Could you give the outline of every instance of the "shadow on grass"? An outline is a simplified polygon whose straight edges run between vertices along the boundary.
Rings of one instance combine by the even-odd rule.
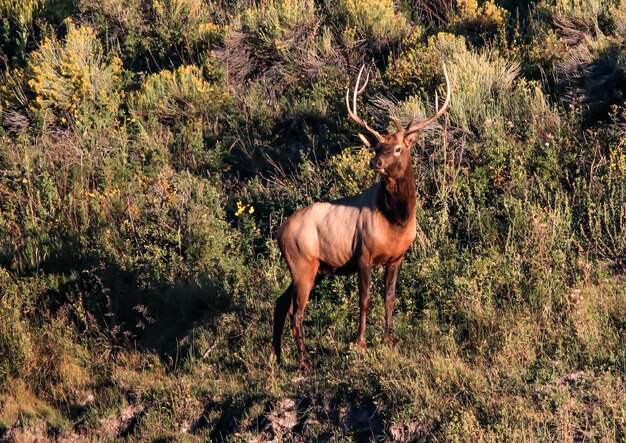
[[[209,441],[216,442],[223,442],[238,431],[243,420],[247,416],[251,409],[255,404],[265,400],[261,395],[252,395],[237,399],[229,398],[222,401],[209,401],[205,404],[203,412],[199,419],[192,425],[191,432],[195,434],[210,428]],[[261,414],[260,416],[256,417],[251,425],[260,430],[266,429],[270,423],[265,414]]]
[[[227,276],[217,270],[183,277],[172,283],[163,279],[146,280],[145,276],[122,268],[119,263],[102,254],[92,250],[88,253],[82,252],[79,240],[67,238],[41,264],[38,269],[29,269],[21,272],[21,276],[50,276],[47,289],[34,300],[37,309],[30,314],[39,318],[62,315],[75,326],[80,333],[91,334],[107,341],[113,354],[124,349],[138,349],[157,353],[165,365],[173,370],[171,362],[182,363],[189,354],[189,345],[180,345],[193,329],[199,325],[211,327],[221,315],[233,311],[234,303],[232,295],[225,289],[228,285]],[[13,257],[1,256],[0,263],[11,262]]]

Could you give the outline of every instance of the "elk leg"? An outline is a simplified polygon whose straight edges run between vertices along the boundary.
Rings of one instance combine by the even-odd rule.
[[[366,342],[365,333],[367,312],[368,312],[370,305],[371,267],[369,264],[364,264],[359,266],[358,275],[359,298],[360,316],[358,335],[357,334],[356,344],[362,348],[366,348]]]
[[[385,310],[385,326],[383,340],[384,344],[391,344],[393,341],[393,320],[392,316],[396,297],[395,293],[397,277],[399,273],[400,268],[403,261],[403,256],[401,258],[387,265],[385,269],[385,298],[384,302]]]
[[[274,313],[273,332],[273,347],[277,365],[281,365],[281,347],[282,335],[287,315],[291,315],[292,311],[293,293],[294,287],[292,282],[287,289],[276,301]]]
[[[319,266],[311,266],[305,271],[297,274],[297,281],[294,280],[293,302],[292,305],[293,310],[291,315],[292,331],[299,353],[299,363],[300,369],[305,370],[310,369],[311,365],[308,359],[304,342],[303,321],[305,308],[310,294],[314,286],[317,270]]]

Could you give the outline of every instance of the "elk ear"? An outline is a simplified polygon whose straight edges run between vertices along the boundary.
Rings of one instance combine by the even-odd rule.
[[[360,133],[358,133],[358,136],[366,147],[370,149],[372,148],[372,141],[366,136]]]
[[[404,139],[406,146],[410,148],[413,147],[417,140],[419,136],[420,131],[416,131],[408,134]]]

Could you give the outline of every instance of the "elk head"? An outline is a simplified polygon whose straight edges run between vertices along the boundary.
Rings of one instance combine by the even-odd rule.
[[[406,169],[411,167],[410,150],[416,140],[420,130],[438,119],[445,111],[449,104],[450,98],[450,84],[445,64],[443,64],[443,70],[446,82],[446,98],[441,108],[439,108],[437,95],[435,91],[435,114],[430,118],[420,122],[415,122],[413,118],[405,128],[396,116],[390,117],[397,129],[396,133],[382,135],[368,125],[357,113],[357,97],[363,93],[369,81],[369,72],[362,86],[360,86],[364,66],[360,69],[353,92],[351,107],[350,102],[350,89],[346,94],[346,104],[349,116],[360,126],[367,131],[367,135],[357,133],[365,146],[375,151],[375,155],[370,164],[371,168],[385,176],[396,178],[406,174]]]

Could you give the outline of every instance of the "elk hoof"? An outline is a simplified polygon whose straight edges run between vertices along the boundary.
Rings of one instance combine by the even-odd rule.
[[[383,344],[388,346],[392,346],[394,343],[394,337],[392,332],[386,332],[383,337]]]
[[[303,371],[307,371],[311,369],[311,362],[307,359],[300,359],[299,364],[299,369]]]
[[[367,344],[365,339],[357,339],[355,343],[355,345],[359,348],[363,350],[367,349]]]

